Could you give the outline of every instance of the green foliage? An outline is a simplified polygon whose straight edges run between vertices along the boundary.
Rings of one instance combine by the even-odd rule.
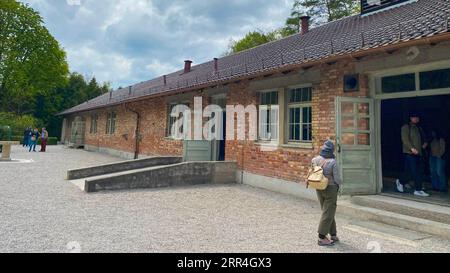
[[[0,0],[0,124],[10,125],[15,135],[22,135],[25,128],[29,126],[38,127],[46,126],[50,135],[58,136],[60,133],[62,120],[56,114],[68,108],[72,107],[109,91],[108,84],[99,85],[94,77],[88,81],[81,75],[74,73],[70,74],[66,60],[66,54],[44,26],[43,20],[39,14],[30,7],[15,0]]]
[[[53,38],[45,27],[42,18],[38,13],[28,6],[13,0],[1,0],[0,6],[0,106],[3,111],[8,112],[13,112],[17,114],[27,114],[32,113],[36,102],[36,97],[40,95],[47,95],[48,92],[56,87],[64,85],[68,71],[65,52],[60,47],[57,41]]]
[[[348,0],[295,0],[293,10],[299,11],[303,11],[312,18],[312,23],[315,25],[319,25],[325,23],[330,22],[349,16],[356,14],[360,11],[360,1]],[[293,13],[293,15],[298,15],[298,13]]]
[[[236,41],[232,41],[226,54],[227,55],[243,51],[273,41],[298,33],[299,29],[300,17],[304,15],[309,15],[312,19],[312,25],[319,25],[328,22],[334,21],[358,13],[360,9],[359,1],[349,0],[295,0],[290,15],[287,19],[284,27],[270,32],[257,31],[249,32],[243,39]]]
[[[273,41],[277,40],[277,32],[271,32],[265,33],[261,31],[254,31],[246,34],[245,37],[240,40],[236,41],[232,41],[229,47],[228,55],[231,54],[239,52],[256,47],[257,46]]]
[[[24,115],[20,116],[15,114],[16,113],[10,113],[0,112],[0,126],[9,126],[11,129],[13,135],[22,135],[24,131],[25,128],[30,127],[37,127],[41,125],[41,124],[37,119],[30,115]]]

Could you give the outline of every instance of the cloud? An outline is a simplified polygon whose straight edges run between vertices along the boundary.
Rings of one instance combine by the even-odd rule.
[[[110,82],[115,88],[151,79],[182,68],[184,59],[191,59],[197,64],[222,55],[226,50],[230,39],[239,39],[252,30],[259,29],[269,31],[281,26],[289,15],[292,0],[171,0],[23,0],[40,12],[49,30],[67,51],[70,69],[85,75],[95,75],[99,81]]]

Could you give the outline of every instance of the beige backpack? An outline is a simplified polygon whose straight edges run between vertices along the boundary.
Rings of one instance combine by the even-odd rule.
[[[310,168],[307,178],[307,187],[310,187],[317,190],[325,190],[328,186],[329,179],[325,176],[323,172],[323,167],[331,160],[324,160],[320,166],[315,166]]]

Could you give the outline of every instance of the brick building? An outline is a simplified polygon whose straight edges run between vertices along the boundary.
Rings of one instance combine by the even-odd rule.
[[[401,170],[397,164],[400,154],[396,153],[398,142],[396,133],[410,110],[421,111],[430,120],[447,124],[450,111],[450,2],[446,0],[420,0],[416,1],[381,1],[382,5],[370,5],[372,2],[362,1],[362,13],[310,29],[307,16],[301,19],[301,33],[240,53],[193,66],[187,60],[183,70],[109,93],[62,112],[64,119],[62,141],[76,143],[88,150],[106,152],[128,158],[150,155],[182,155],[193,161],[202,149],[201,159],[238,161],[240,172],[236,175],[242,182],[283,192],[305,194],[297,182],[302,183],[310,162],[327,138],[335,139],[338,145],[338,157],[346,184],[345,191],[350,194],[359,193],[368,194],[381,192],[389,179]],[[172,121],[169,114],[174,104],[194,105],[194,97],[203,97],[203,105],[258,105],[270,110],[264,121],[258,116],[258,140],[185,141],[171,137],[169,130]],[[270,107],[277,108],[276,116],[271,114]],[[449,125],[441,125],[449,136]],[[232,113],[226,112],[227,118],[235,119]]]

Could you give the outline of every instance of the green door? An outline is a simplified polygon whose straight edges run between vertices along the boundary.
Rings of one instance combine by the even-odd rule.
[[[374,124],[374,103],[372,99],[362,98],[336,97],[336,102],[336,133],[337,131],[336,139],[338,152],[337,155],[344,183],[343,192],[348,195],[365,194],[376,194],[375,155]]]
[[[199,141],[195,140],[185,140],[183,141],[184,145],[184,161],[212,161],[212,152],[213,142],[211,141],[203,140]]]

